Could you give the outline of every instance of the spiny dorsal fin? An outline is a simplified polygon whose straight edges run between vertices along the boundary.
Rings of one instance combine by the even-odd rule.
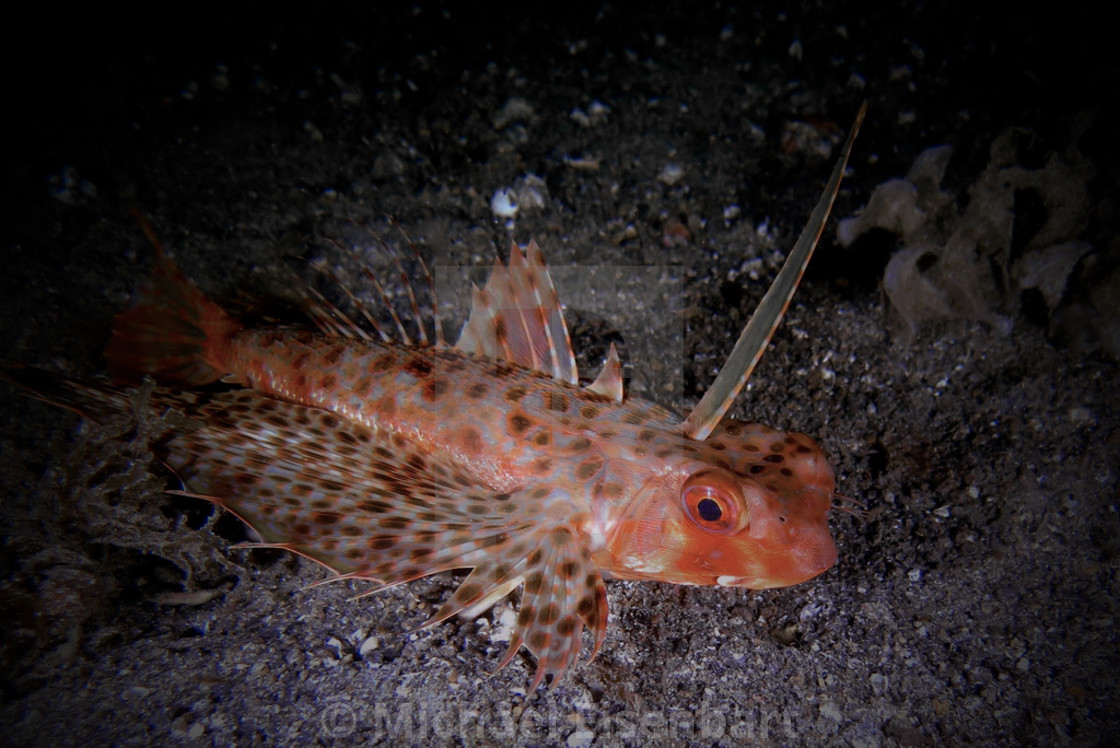
[[[332,280],[348,299],[352,308],[381,341],[397,340],[405,345],[445,347],[436,288],[430,269],[414,243],[395,222],[389,219],[405,239],[413,255],[430,298],[430,309],[422,310],[413,281],[394,247],[374,233],[375,238],[395,262],[400,287],[406,295],[415,329],[415,340],[408,332],[405,323],[378,276],[361,258],[358,252],[334,239],[326,240],[350,257],[361,273],[373,286],[381,305],[391,318],[396,331],[396,338],[378,320],[374,307],[354,293],[325,260],[313,263],[317,269]],[[338,308],[312,287],[305,290],[302,302],[304,311],[324,334],[364,340],[374,339],[356,318]],[[429,339],[425,324],[425,314],[430,314],[435,340]]]
[[[719,422],[749,377],[764,351],[774,331],[780,322],[799,283],[822,232],[838,190],[854,141],[868,107],[865,101],[860,109],[827,185],[799,238],[780,271],[741,334],[724,366],[703,397],[682,425],[683,435],[696,440],[705,440]]]
[[[609,398],[618,403],[622,403],[624,391],[621,364],[613,341],[609,348],[607,359],[601,371],[594,382],[587,386],[587,390]]]
[[[472,310],[455,347],[462,352],[510,362],[545,374],[558,381],[574,385],[578,383],[578,374],[567,328],[555,289],[535,241],[531,241],[525,253],[513,242],[508,267],[497,260],[486,285],[482,290],[472,286]]]

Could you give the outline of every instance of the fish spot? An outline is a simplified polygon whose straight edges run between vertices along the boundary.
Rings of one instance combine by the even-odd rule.
[[[467,602],[472,601],[482,594],[482,587],[474,583],[463,584],[455,591],[454,597],[461,602]]]
[[[563,636],[571,636],[575,630],[577,623],[575,616],[567,615],[558,622],[557,627],[557,632]]]
[[[524,398],[527,393],[527,388],[523,386],[515,386],[507,389],[504,394],[505,399],[509,402],[514,403],[519,403]]]
[[[382,536],[376,536],[370,539],[367,544],[370,549],[375,550],[386,550],[395,546],[397,542],[397,538],[390,536],[380,535]]]
[[[503,533],[487,536],[481,539],[478,544],[480,548],[491,548],[504,544],[508,539],[508,534]]]
[[[444,377],[436,377],[427,382],[424,387],[424,398],[430,402],[434,402],[439,399],[451,389],[450,381]]]
[[[536,473],[541,475],[548,474],[552,469],[553,464],[551,459],[546,457],[542,457],[533,461],[531,469]]]
[[[785,447],[786,446],[784,442],[773,442],[769,447],[770,451],[775,453],[784,451]]]
[[[594,608],[594,599],[589,596],[583,596],[580,600],[576,608],[577,613],[582,617],[587,618]]]
[[[314,516],[314,521],[320,525],[332,525],[337,524],[340,518],[337,514],[331,513],[319,513]]]
[[[570,401],[568,397],[561,393],[553,392],[543,392],[544,406],[546,409],[561,413],[566,413],[570,407]]]
[[[533,607],[528,605],[523,604],[518,615],[518,624],[521,628],[531,623],[535,616],[535,611]]]
[[[558,569],[561,577],[565,579],[571,579],[575,576],[579,569],[579,565],[573,561],[569,561],[561,564]]]
[[[573,439],[567,446],[567,450],[574,453],[584,452],[592,446],[592,442],[587,437],[579,437],[581,438]]]
[[[767,470],[767,466],[761,465],[756,464],[752,465],[748,468],[748,472],[753,475],[757,475]]]
[[[515,435],[520,436],[529,428],[532,422],[527,416],[520,412],[513,412],[508,419],[508,424],[510,432]]]
[[[731,436],[739,436],[742,432],[741,427],[735,424],[728,424],[724,429],[727,434]]]
[[[559,617],[559,611],[558,606],[554,603],[549,603],[542,609],[540,611],[536,618],[538,622],[544,625],[550,625],[556,622]]]
[[[597,457],[591,457],[577,464],[575,470],[575,474],[578,480],[583,481],[587,481],[599,473],[603,466],[603,462],[601,458]]]
[[[646,412],[635,411],[631,411],[622,416],[622,422],[631,425],[639,425],[646,422],[648,419]],[[594,416],[584,416],[589,418]]]
[[[799,444],[796,449],[797,453],[802,455],[811,453],[813,450],[808,446],[803,444]]]
[[[540,572],[534,572],[527,576],[525,582],[525,593],[533,595],[538,594],[541,588],[543,581],[543,577]]]
[[[457,355],[446,355],[440,357],[441,362],[440,367],[445,374],[455,374],[465,369],[467,365],[466,360]]]
[[[418,379],[423,379],[427,377],[432,373],[433,367],[432,362],[425,357],[418,355],[412,355],[403,367],[405,372]]]
[[[367,398],[373,390],[373,381],[371,377],[367,376],[360,376],[353,384],[351,389],[354,394],[362,398]]]
[[[291,364],[292,368],[297,369],[303,368],[307,363],[307,362],[310,357],[310,352],[305,351],[300,353],[294,358],[292,359]]]
[[[407,519],[397,516],[391,516],[389,517],[384,517],[378,521],[378,526],[384,529],[395,530],[405,529],[410,523]]]
[[[320,380],[320,384],[321,388],[326,389],[330,389],[334,388],[337,383],[337,376],[333,374],[329,374]]]
[[[341,533],[346,536],[351,537],[356,537],[360,535],[362,531],[361,528],[352,525],[348,525],[341,528]]]
[[[770,463],[779,464],[784,462],[784,457],[779,454],[770,454],[761,458],[765,461]]]
[[[653,441],[656,437],[656,431],[649,429],[644,429],[639,432],[637,436],[638,440],[642,442],[646,442]]]
[[[787,467],[782,467],[779,472],[782,475],[786,477],[793,477],[794,472],[791,468]]]
[[[340,346],[336,346],[328,349],[324,354],[322,359],[324,364],[331,366],[335,365],[343,356],[343,348]]]
[[[489,386],[484,383],[476,383],[467,388],[465,395],[472,400],[478,400],[484,398],[489,391]]]
[[[533,438],[533,442],[539,446],[544,447],[550,446],[552,442],[552,434],[546,430],[537,433]]]
[[[536,651],[542,650],[548,644],[549,635],[543,631],[535,631],[529,635],[529,643],[532,649]]]

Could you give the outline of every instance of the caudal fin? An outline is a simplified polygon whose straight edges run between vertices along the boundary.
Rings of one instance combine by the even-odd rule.
[[[120,383],[138,383],[145,374],[152,375],[160,384],[201,385],[215,381],[228,373],[212,366],[213,352],[241,329],[239,323],[219,306],[207,298],[178,268],[163,250],[149,225],[142,221],[142,226],[155,248],[153,271],[149,280],[138,290],[134,306],[116,317],[113,324],[112,337],[106,349],[106,356],[113,378]]]

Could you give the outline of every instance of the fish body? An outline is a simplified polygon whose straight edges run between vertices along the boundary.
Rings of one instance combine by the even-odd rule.
[[[157,247],[154,275],[133,308],[118,316],[107,354],[114,376],[123,381],[151,374],[159,384],[148,401],[154,413],[170,408],[185,414],[190,425],[159,443],[159,457],[183,479],[189,493],[224,507],[249,524],[263,539],[259,546],[287,549],[323,564],[338,579],[371,580],[375,591],[445,570],[470,569],[470,573],[428,623],[479,612],[522,587],[516,628],[503,666],[524,644],[539,660],[534,685],[550,674],[555,683],[579,651],[584,626],[593,632],[596,652],[606,636],[607,612],[604,577],[754,588],[781,587],[805,581],[831,568],[837,556],[826,522],[834,491],[833,472],[818,445],[806,435],[721,418],[760,352],[712,406],[702,404],[686,419],[642,398],[623,398],[621,370],[613,351],[595,383],[580,388],[564,317],[536,243],[523,251],[514,244],[508,266],[496,265],[485,288],[475,289],[472,312],[457,343],[408,344],[376,339],[348,323],[324,323],[317,329],[246,327],[204,296]],[[10,369],[6,376],[50,400],[97,419],[129,409],[131,399],[119,388]],[[198,388],[221,379],[234,389]],[[834,195],[842,165],[838,165],[829,188]],[[820,232],[807,229],[809,252]]]

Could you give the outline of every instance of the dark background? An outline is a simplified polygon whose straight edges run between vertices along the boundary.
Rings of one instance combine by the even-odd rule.
[[[523,743],[606,744],[780,742],[879,745],[934,743],[1102,743],[1118,726],[1116,622],[1118,413],[1115,359],[1098,345],[1112,319],[1088,319],[1073,340],[1039,304],[1012,296],[999,310],[1014,322],[1007,335],[973,319],[948,318],[923,327],[912,341],[891,335],[879,283],[898,238],[880,235],[843,251],[828,229],[806,282],[734,415],[812,434],[834,459],[840,491],[868,503],[870,519],[835,518],[841,563],[806,586],[764,592],[610,583],[611,625],[604,651],[550,695],[526,693],[533,665],[526,657],[486,680],[502,653],[502,611],[409,636],[455,582],[441,577],[353,603],[341,585],[305,590],[322,572],[283,556],[229,550],[237,523],[209,524],[207,509],[165,497],[138,454],[73,419],[8,389],[0,422],[4,527],[4,733],[12,743],[163,742],[172,737],[239,743],[381,739],[408,722],[416,742],[499,741],[510,723]],[[793,121],[839,138],[865,98],[870,106],[834,215],[849,216],[930,146],[955,147],[943,185],[964,209],[995,138],[1009,126],[1028,132],[1020,166],[1039,169],[1049,155],[1074,145],[1093,167],[1089,217],[1078,238],[1093,244],[1093,265],[1073,274],[1064,304],[1079,309],[1117,263],[1116,71],[1109,23],[1078,5],[900,4],[610,4],[555,7],[349,4],[281,11],[262,4],[184,6],[179,14],[53,9],[5,25],[1,204],[0,359],[98,377],[108,326],[145,273],[149,251],[130,211],[148,216],[189,275],[226,304],[276,292],[328,236],[350,243],[359,220],[388,235],[391,215],[428,256],[483,265],[510,240],[538,239],[553,266],[671,266],[686,289],[681,338],[631,342],[637,391],[687,411],[703,391],[815,203],[833,159],[783,139]],[[509,227],[490,214],[489,195],[528,172],[545,179],[549,201]],[[1016,207],[1015,229],[1026,236],[1045,219],[1027,195]],[[534,114],[509,126],[494,121],[510,97],[525,98]],[[611,107],[604,123],[584,128],[569,115],[597,100]],[[342,705],[356,722],[336,733],[322,720],[329,705]],[[684,180],[668,186],[655,178],[668,159],[684,165]],[[642,362],[640,348],[680,351],[680,363]],[[599,156],[598,171],[574,170],[564,157]]]

